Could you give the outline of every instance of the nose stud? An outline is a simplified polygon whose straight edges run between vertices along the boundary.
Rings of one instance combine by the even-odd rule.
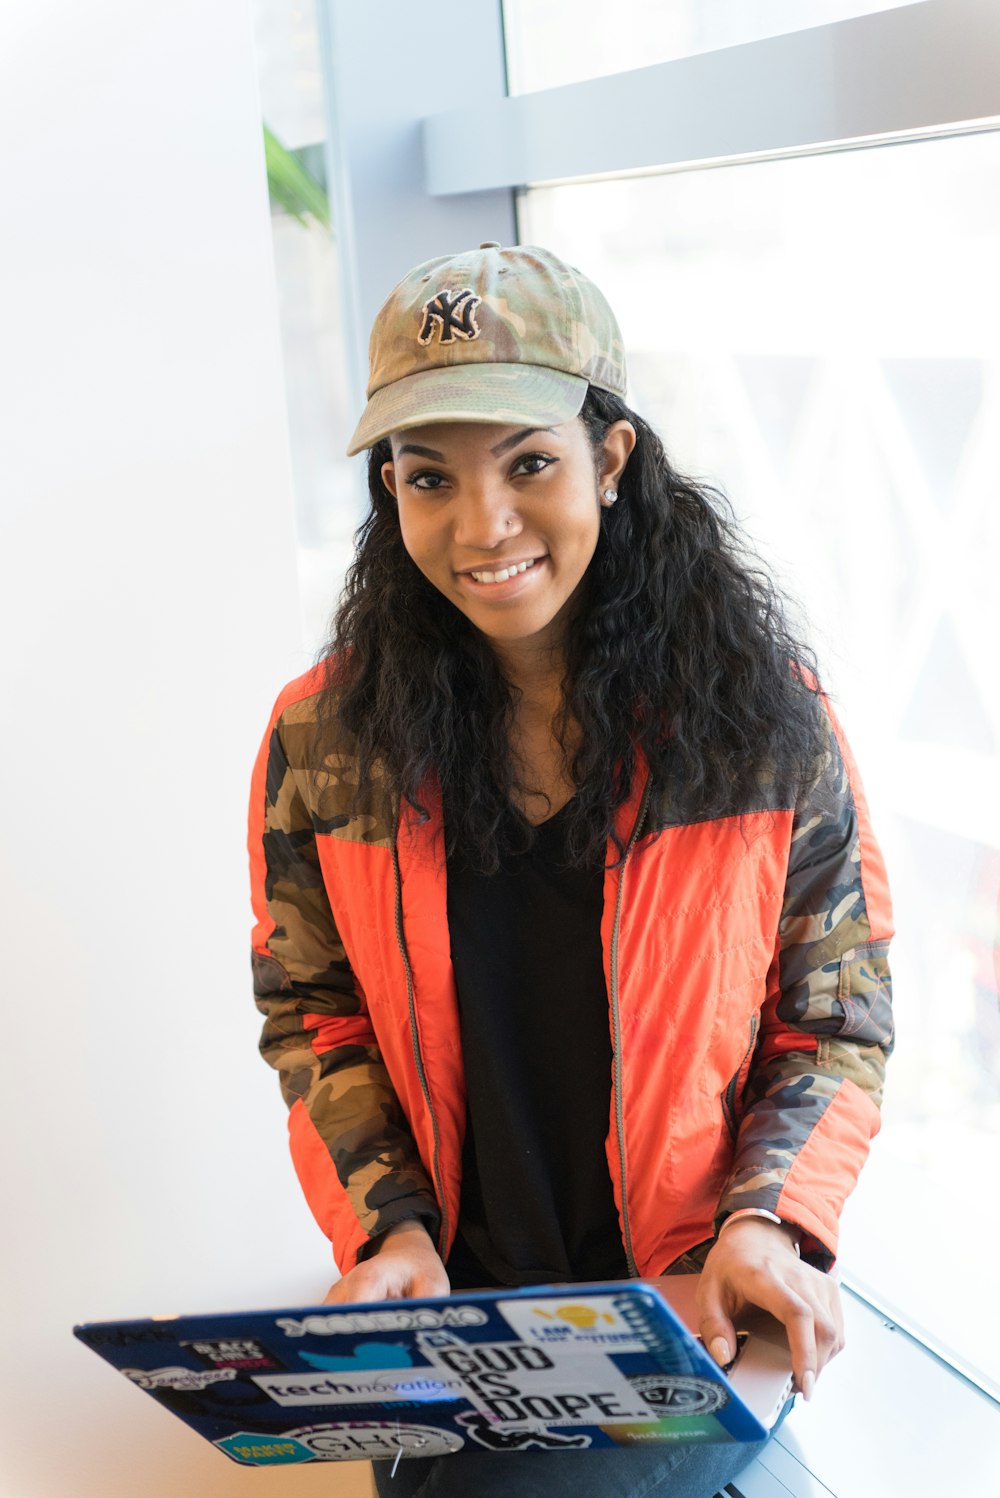
[[[610,488],[606,488],[602,493],[601,500],[602,507],[610,508],[617,502],[618,496],[617,490]]]

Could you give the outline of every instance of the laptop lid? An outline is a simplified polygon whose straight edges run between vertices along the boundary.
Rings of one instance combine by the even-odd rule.
[[[263,1465],[440,1455],[460,1450],[578,1449],[677,1441],[755,1441],[763,1438],[779,1411],[791,1376],[786,1345],[783,1370],[767,1327],[745,1332],[727,1378],[684,1322],[692,1317],[695,1275],[661,1280],[460,1292],[445,1298],[84,1324],[73,1329],[78,1338],[228,1456],[243,1465]]]

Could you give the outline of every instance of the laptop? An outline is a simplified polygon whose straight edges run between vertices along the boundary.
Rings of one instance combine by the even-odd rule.
[[[91,1323],[73,1328],[78,1338],[235,1462],[253,1467],[364,1459],[391,1460],[464,1451],[568,1450],[669,1442],[753,1442],[765,1437],[791,1391],[791,1361],[782,1326],[762,1312],[743,1318],[736,1357],[723,1373],[694,1334],[696,1274],[661,1279],[456,1292],[452,1297]]]

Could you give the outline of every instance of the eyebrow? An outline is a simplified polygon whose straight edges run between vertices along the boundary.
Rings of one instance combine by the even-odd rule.
[[[542,428],[526,428],[500,442],[490,450],[492,455],[499,456],[513,448],[527,438],[543,431],[553,433],[555,428],[549,427]]]
[[[527,438],[541,432],[554,433],[554,427],[526,428],[504,439],[490,450],[492,456],[500,456],[515,447]],[[398,449],[397,457],[410,454],[441,462],[446,462],[445,455],[438,451],[422,445],[407,443]]]
[[[444,455],[437,451],[426,447],[415,444],[405,444],[398,449],[398,456],[402,456],[406,454],[411,454],[442,462],[445,461]]]

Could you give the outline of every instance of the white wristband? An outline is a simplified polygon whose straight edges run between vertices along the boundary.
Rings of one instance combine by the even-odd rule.
[[[758,1217],[783,1227],[795,1228],[795,1224],[786,1221],[775,1214],[765,1209],[755,1208],[744,1208],[731,1213],[722,1224],[716,1236],[717,1240],[730,1224],[747,1217]],[[792,1241],[796,1254],[800,1257],[800,1248],[796,1229],[796,1237]]]

